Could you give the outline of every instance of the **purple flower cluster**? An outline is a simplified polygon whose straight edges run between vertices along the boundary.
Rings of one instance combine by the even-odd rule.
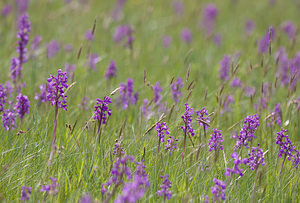
[[[78,105],[81,109],[86,110],[88,110],[90,108],[86,105],[89,105],[87,103],[89,99],[87,96],[84,96],[81,101],[82,102]]]
[[[159,137],[160,141],[160,142],[164,142],[164,139],[165,135],[169,135],[169,130],[168,132],[169,127],[168,129],[166,122],[164,122],[160,123],[156,122],[155,130],[157,131],[157,136]]]
[[[214,202],[220,201],[222,200],[220,199],[225,200],[225,194],[226,188],[226,184],[222,181],[215,178],[214,177],[213,181],[215,184],[215,186],[211,188],[211,191],[214,196],[213,198]]]
[[[151,87],[153,88],[154,98],[153,100],[156,106],[157,104],[157,107],[160,103],[162,99],[162,97],[160,93],[162,92],[162,89],[159,82],[156,82],[155,86]]]
[[[117,72],[116,62],[113,60],[111,60],[109,66],[107,68],[105,75],[105,77],[107,80],[113,78],[111,77],[116,77],[116,70]]]
[[[285,133],[288,131],[281,128],[281,132],[277,132],[276,144],[279,146],[279,152],[278,156],[281,157],[284,155],[284,158],[288,158],[288,160],[292,160],[293,156],[293,154],[292,154],[295,150],[295,146],[293,146],[291,140],[289,139],[289,135],[285,135]]]
[[[170,36],[169,36],[166,35],[162,37],[162,41],[163,47],[168,48],[170,45],[172,41],[172,37]]]
[[[125,152],[122,147],[121,144],[122,143],[118,140],[115,140],[115,142],[113,154],[119,157],[123,156],[125,153]]]
[[[23,14],[23,13],[27,12],[28,8],[28,7],[30,0],[16,0],[16,4],[18,9],[19,14]]]
[[[52,39],[49,43],[47,48],[48,56],[49,59],[53,58],[59,51],[60,49],[60,43],[58,42],[54,39]]]
[[[25,114],[29,114],[30,102],[27,96],[23,95],[20,93],[16,98],[16,104],[14,108],[15,112],[18,114],[21,119],[22,120]]]
[[[224,56],[221,62],[220,63],[219,76],[221,80],[225,80],[225,81],[229,79],[229,72],[231,64],[231,57],[228,55],[224,55]]]
[[[294,23],[290,21],[287,21],[283,23],[282,28],[283,30],[287,35],[290,39],[294,39],[295,37],[296,30],[295,27]]]
[[[189,44],[191,43],[193,39],[192,32],[187,28],[186,28],[182,30],[181,33],[181,37],[182,41],[188,44]]]
[[[231,105],[229,104],[234,104],[235,102],[232,95],[230,94],[224,97],[226,98],[224,99],[222,109],[221,114],[224,114],[226,112],[231,112]]]
[[[64,108],[62,109],[67,110],[67,100],[66,102],[67,97],[65,94],[65,89],[67,89],[68,88],[66,72],[62,72],[62,70],[60,69],[56,72],[58,72],[58,74],[56,77],[52,75],[47,79],[48,84],[47,85],[47,99],[52,103],[50,104],[59,108]]]
[[[134,89],[133,82],[133,81],[130,77],[127,82],[127,84],[121,83],[120,86],[120,90],[119,94],[121,99],[122,105],[124,110],[127,109],[130,104],[135,105],[138,99],[138,94],[137,92],[133,94],[133,87]]]
[[[183,116],[180,117],[183,119],[184,125],[185,126],[181,126],[181,128],[185,133],[186,134],[190,133],[191,136],[194,136],[194,129],[192,127],[192,120],[194,112],[192,107],[191,109],[188,104],[189,103],[185,103],[186,110]]]
[[[7,110],[5,110],[2,117],[2,122],[3,126],[6,131],[15,129],[16,127],[16,115],[14,111],[9,109]]]
[[[21,200],[22,201],[29,200],[29,197],[31,193],[32,187],[30,187],[22,186],[21,191],[22,189]]]
[[[297,150],[295,150],[295,154],[296,153],[293,157],[292,164],[296,169],[298,169],[300,165],[300,152]]]
[[[226,168],[226,170],[225,175],[229,177],[230,177],[234,174],[239,174],[237,175],[242,176],[245,175],[241,172],[243,172],[243,169],[239,168],[239,165],[243,163],[244,162],[240,159],[239,158],[237,153],[235,152],[233,152],[231,156],[231,158],[235,159],[233,160],[234,166],[233,168]]]
[[[222,146],[223,141],[223,137],[220,130],[214,129],[213,130],[213,134],[211,134],[211,138],[209,140],[209,144],[208,142],[209,147],[209,151],[216,150],[214,151],[223,150],[223,144]]]
[[[234,78],[231,84],[231,87],[241,87],[242,85],[242,83],[239,78]]]
[[[90,54],[88,57],[88,63],[89,67],[93,69],[93,71],[96,71],[97,69],[96,65],[100,60],[100,58],[98,54],[96,53],[92,53],[94,54]]]
[[[273,27],[269,27],[268,30],[268,32],[263,36],[261,40],[259,40],[258,44],[258,48],[260,53],[263,54],[267,53],[271,44],[271,43],[274,39],[275,33],[275,31]]]
[[[75,71],[76,67],[76,66],[77,65],[73,64],[66,63],[65,66],[65,72],[67,73],[67,77],[70,78],[72,78],[73,72]]]
[[[247,35],[251,35],[254,29],[255,29],[255,25],[254,21],[250,20],[247,20],[245,24],[245,32]]]
[[[0,84],[0,113],[4,111],[4,105],[6,101],[7,97],[6,93],[6,89],[4,88],[2,84]]]
[[[129,46],[130,49],[132,49],[133,45],[134,37],[131,35],[135,32],[134,31],[129,25],[121,25],[116,28],[113,38],[116,43],[122,43],[120,42],[124,41],[123,46],[125,47]]]
[[[204,29],[206,32],[206,36],[210,36],[213,32],[215,28],[215,22],[219,12],[218,11],[218,10],[214,4],[207,4],[204,9],[203,14],[203,19],[200,25],[201,25],[202,29]]]
[[[91,41],[93,41],[95,39],[93,34],[92,31],[93,30],[87,30],[85,34],[85,36],[86,40]]]
[[[177,103],[179,102],[179,98],[182,97],[181,87],[182,89],[184,84],[181,78],[179,78],[181,77],[177,78],[177,81],[172,83],[171,86],[172,96],[173,100]]]
[[[56,178],[52,177],[48,178],[51,180],[51,184],[46,185],[42,185],[40,191],[41,192],[46,192],[47,194],[54,195],[58,193],[58,189],[56,189],[60,186],[57,183],[58,180]]]
[[[108,105],[111,103],[112,103],[110,98],[106,96],[105,96],[103,100],[99,99],[97,99],[97,102],[95,106],[93,107],[95,108],[94,113],[93,119],[98,120],[99,125],[104,124],[106,124],[107,119],[110,115],[111,117],[111,109],[108,109]]]
[[[196,111],[197,117],[198,115],[197,121],[199,125],[199,126],[203,126],[203,127],[206,131],[209,127],[210,126],[206,125],[210,123],[210,116],[207,115],[209,115],[207,110],[206,110],[204,106],[200,111]]]
[[[248,165],[251,170],[256,170],[260,164],[261,165],[263,166],[265,165],[264,158],[264,154],[262,149],[260,148],[258,143],[257,147],[252,147],[252,149],[250,153],[249,154],[249,158],[247,158],[243,159],[243,163],[247,165]]]
[[[135,202],[137,201],[143,197],[147,189],[150,185],[148,178],[148,175],[145,170],[145,167],[142,162],[136,162],[137,166],[137,171],[132,181],[133,182],[128,182],[124,184],[122,191],[122,194],[119,195],[114,202],[117,203],[131,202]]]
[[[112,13],[112,16],[114,20],[118,20],[120,19],[122,15],[122,11],[125,3],[126,3],[127,0],[117,0],[117,4],[116,4],[114,9]]]
[[[164,201],[165,199],[169,200],[172,196],[172,191],[168,190],[171,188],[172,184],[173,183],[169,180],[169,176],[167,173],[165,176],[161,176],[162,180],[163,178],[162,185],[160,185],[160,187],[161,189],[157,191],[158,196],[164,196]]]
[[[276,105],[273,114],[274,112],[274,115],[277,125],[281,126],[282,122],[281,118],[282,120],[282,114],[281,110],[280,103],[277,103]]]
[[[10,14],[12,10],[12,6],[8,4],[4,6],[1,11],[1,15],[4,17],[6,17]]]
[[[174,136],[169,136],[169,138],[167,140],[167,144],[165,146],[165,150],[169,151],[170,153],[171,155],[173,151],[178,148],[177,143],[178,139],[175,139]]]
[[[256,138],[256,136],[254,134],[256,130],[260,124],[259,118],[261,118],[256,114],[254,115],[248,116],[244,119],[244,123],[242,128],[238,135],[235,135],[233,138],[237,139],[235,147],[235,151],[243,146],[244,146],[247,148],[249,148],[248,143],[252,141],[252,139]]]
[[[143,102],[143,104],[141,108],[141,112],[142,112],[144,117],[147,119],[149,119],[151,117],[152,113],[150,103],[148,99],[144,99]]]
[[[40,94],[36,93],[35,96],[35,100],[39,100],[38,101],[43,103],[47,102],[47,90],[46,85],[40,85]]]

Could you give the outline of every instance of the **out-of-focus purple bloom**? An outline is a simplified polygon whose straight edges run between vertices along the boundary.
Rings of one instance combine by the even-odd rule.
[[[255,87],[251,87],[247,86],[245,88],[245,93],[247,97],[251,97],[254,96],[255,92],[256,92],[256,88]]]
[[[85,194],[80,200],[80,203],[91,203],[92,201],[92,199],[90,195],[89,194]]]
[[[138,94],[137,92],[133,94],[133,87],[134,89],[133,82],[133,81],[130,77],[127,82],[127,84],[121,83],[120,86],[120,91],[119,93],[122,104],[124,110],[127,109],[130,104],[135,105],[138,99]]]
[[[192,127],[192,120],[194,112],[193,108],[190,108],[188,104],[189,103],[185,103],[186,110],[183,116],[181,116],[182,120],[183,118],[184,126],[181,126],[181,128],[185,133],[186,134],[190,133],[191,136],[194,136],[194,129]]]
[[[215,45],[220,46],[222,42],[222,35],[221,34],[218,34],[214,35],[214,39],[213,37]]]
[[[298,52],[294,57],[291,62],[290,71],[290,75],[291,75],[290,77],[292,81],[291,80],[290,89],[293,90],[294,90],[296,86],[300,79],[300,52]]]
[[[178,139],[175,139],[174,136],[169,136],[169,138],[167,140],[167,144],[165,146],[165,150],[169,151],[170,153],[171,155],[173,151],[178,148],[177,143]]]
[[[10,71],[10,76],[14,84],[15,82],[16,84],[17,78],[20,78],[21,72],[19,68],[20,66],[19,67],[19,62],[18,58],[12,58],[11,62]]]
[[[169,179],[169,175],[167,173],[165,176],[161,176],[162,180],[163,178],[162,185],[160,185],[160,187],[161,189],[157,191],[158,196],[164,196],[164,199],[168,199],[169,200],[172,196],[172,191],[168,190],[172,187],[172,183]]]
[[[106,96],[105,96],[103,100],[99,99],[97,99],[97,103],[96,104],[94,107],[95,108],[94,113],[93,119],[96,120],[98,120],[99,125],[104,124],[106,124],[107,119],[110,115],[111,117],[111,109],[108,108],[108,106],[111,102],[112,103],[110,98]]]
[[[296,153],[293,157],[292,164],[297,170],[299,168],[300,162],[300,152],[297,150],[295,150]]]
[[[181,16],[183,14],[184,10],[184,6],[182,2],[180,1],[174,1],[172,5],[173,5],[173,8],[175,12],[178,16]]]
[[[281,46],[275,54],[275,58],[278,62],[278,64],[276,76],[280,78],[281,80],[281,85],[288,85],[290,78],[288,74],[291,65],[291,61],[290,61],[286,52],[285,48],[282,47]]]
[[[213,130],[213,134],[209,135],[212,137],[210,137],[208,145],[209,145],[209,151],[215,150],[213,151],[223,150],[223,144],[222,146],[223,141],[223,137],[220,130],[214,129]]]
[[[162,88],[160,87],[160,83],[158,82],[156,82],[155,86],[151,87],[153,88],[154,98],[153,100],[156,105],[159,105],[161,101],[162,97],[160,94],[162,92]]]
[[[199,125],[199,126],[203,126],[203,127],[206,131],[209,127],[209,125],[206,125],[210,123],[210,116],[207,115],[209,115],[207,110],[206,110],[204,106],[200,111],[196,111],[197,117],[198,115],[197,121]]]
[[[88,65],[95,71],[97,70],[96,65],[100,60],[100,58],[98,54],[96,53],[92,54],[90,54],[88,60]]]
[[[274,39],[275,35],[275,31],[273,27],[269,27],[268,30],[268,31],[261,39],[260,41],[259,39],[258,45],[258,49],[261,54],[264,54],[268,52],[269,48],[271,45],[271,43]]]
[[[3,86],[4,85],[0,84],[0,113],[4,111],[4,105],[6,101],[7,97],[6,90]]]
[[[162,37],[162,43],[165,48],[168,48],[170,45],[172,41],[172,37],[170,36],[165,35],[165,36]]]
[[[247,35],[251,35],[253,33],[253,29],[254,30],[256,25],[255,25],[254,21],[250,20],[247,20],[245,24],[245,32]]]
[[[213,198],[215,203],[216,202],[222,200],[220,199],[225,200],[225,194],[226,188],[226,184],[222,181],[215,178],[214,177],[213,181],[215,184],[215,186],[211,188],[211,191],[214,196]]]
[[[90,109],[89,108],[87,105],[87,103],[89,99],[87,96],[84,96],[81,101],[82,102],[78,105],[81,109],[86,110]]]
[[[72,44],[66,44],[64,47],[64,48],[66,52],[70,52],[73,48]]]
[[[25,114],[29,114],[30,102],[27,96],[23,95],[20,93],[16,98],[16,104],[14,108],[16,113],[18,114],[21,119],[22,120]]]
[[[157,136],[159,137],[160,141],[160,142],[164,142],[164,139],[165,135],[169,135],[169,133],[168,129],[169,129],[166,124],[166,122],[164,122],[160,123],[156,122],[155,130],[157,131]]]
[[[21,201],[29,200],[29,197],[31,193],[32,187],[30,187],[22,186],[21,190],[22,189]]]
[[[282,116],[281,107],[280,108],[280,103],[277,103],[275,107],[274,112],[275,116],[274,114],[276,121],[277,125],[281,126],[282,122],[281,120]]]
[[[40,46],[40,41],[41,43],[42,37],[38,35],[33,39],[33,41],[31,45],[31,50],[34,51],[38,50]]]
[[[1,11],[1,15],[4,17],[6,17],[10,14],[12,10],[12,6],[8,4],[4,6]]]
[[[231,87],[241,87],[242,85],[242,83],[239,78],[234,78],[231,84]]]
[[[58,180],[56,178],[50,177],[49,179],[51,180],[51,184],[46,185],[42,185],[40,191],[41,192],[46,192],[47,194],[54,195],[58,193],[58,189],[56,189],[60,186],[57,183]]]
[[[257,147],[252,147],[252,149],[250,153],[249,154],[249,158],[247,158],[243,159],[243,163],[247,165],[248,165],[251,170],[256,170],[260,164],[261,165],[263,166],[265,165],[264,158],[264,154],[262,149],[260,148],[258,143]]]
[[[183,88],[184,83],[183,82],[181,78],[179,77],[178,77],[176,82],[174,82],[170,85],[171,87],[172,92],[172,96],[173,100],[177,103],[179,102],[179,98],[182,97],[182,93],[180,89]]]
[[[278,156],[281,157],[282,157],[283,154],[285,159],[286,157],[291,161],[293,157],[292,153],[295,151],[295,146],[292,145],[292,143],[289,138],[289,135],[285,135],[285,133],[288,131],[281,128],[281,132],[277,132],[276,144],[279,146],[279,152]]]
[[[47,50],[48,52],[48,58],[50,59],[52,58],[59,52],[60,48],[60,43],[58,42],[54,39],[53,39],[49,42]]]
[[[85,36],[86,40],[91,41],[93,41],[95,39],[93,34],[92,31],[93,30],[87,30],[85,34]]]
[[[226,168],[226,171],[224,175],[229,176],[227,177],[231,177],[234,174],[239,174],[237,175],[242,176],[245,175],[241,172],[243,172],[243,169],[239,168],[239,165],[243,163],[244,162],[240,159],[239,158],[237,153],[235,152],[233,152],[231,156],[231,158],[235,159],[233,161],[234,167],[232,168]]]
[[[219,75],[219,76],[221,80],[228,80],[229,78],[229,72],[231,64],[231,57],[228,55],[224,55],[223,59],[222,60],[219,64],[220,64]]]
[[[132,49],[133,41],[134,41],[134,37],[131,35],[135,32],[134,31],[129,25],[121,25],[116,28],[113,38],[116,43],[122,43],[120,42],[124,41],[123,46],[125,47],[129,46],[130,49]]]
[[[123,9],[124,6],[127,0],[117,0],[117,2],[113,11],[112,14],[113,19],[117,21],[118,20],[122,17]]]
[[[113,60],[111,60],[109,66],[108,66],[105,74],[105,78],[107,79],[111,79],[112,77],[116,77],[116,70],[117,72],[116,62]]]
[[[15,119],[16,121],[16,115],[14,111],[9,109],[7,110],[5,110],[2,117],[2,122],[3,126],[6,131],[12,130],[16,128],[16,124]]]
[[[141,108],[141,111],[143,115],[146,119],[149,119],[151,117],[152,113],[150,104],[148,99],[144,99],[143,102],[143,104]]]
[[[232,95],[228,95],[226,96],[225,97],[225,101],[224,99],[223,104],[221,114],[224,114],[226,112],[231,112],[231,108],[230,104],[234,104],[235,103],[234,99]]]
[[[19,14],[23,14],[23,13],[27,12],[28,8],[28,7],[30,0],[16,0],[16,4],[18,9]]]
[[[290,21],[287,21],[283,23],[282,28],[284,32],[285,32],[290,39],[294,39],[295,37],[295,28],[294,23]]]
[[[67,74],[67,77],[71,78],[73,74],[74,70],[75,72],[76,66],[77,65],[73,64],[66,63],[65,66],[65,70]]]
[[[8,81],[5,83],[5,87],[7,95],[10,97],[12,96],[13,90],[11,83]]]
[[[60,69],[56,72],[58,72],[58,74],[56,77],[52,75],[47,79],[48,84],[47,85],[47,99],[52,103],[50,104],[59,108],[64,108],[62,109],[67,110],[67,100],[66,102],[67,97],[65,94],[65,89],[69,88],[68,87],[67,81],[68,83],[66,72],[62,72],[62,70]]]
[[[35,100],[37,100],[43,103],[47,102],[48,101],[47,96],[47,90],[46,85],[40,85],[40,94],[36,93],[35,96]]]
[[[137,171],[134,177],[132,182],[125,183],[123,187],[122,194],[118,196],[116,200],[113,202],[118,203],[123,203],[128,202],[132,203],[137,201],[141,199],[144,195],[147,189],[150,185],[148,178],[148,175],[144,169],[145,169],[145,167],[142,162],[136,162],[137,166]]]
[[[125,152],[122,147],[121,145],[121,141],[117,140],[115,140],[115,142],[113,154],[119,157],[122,157],[125,153]]]
[[[249,142],[251,142],[256,137],[254,134],[260,124],[259,117],[257,114],[248,116],[244,119],[244,123],[242,128],[238,135],[237,134],[232,137],[236,139],[235,151],[243,146],[244,146],[247,148],[249,148]]]
[[[203,18],[201,23],[200,24],[201,28],[205,30],[206,32],[206,36],[210,36],[213,32],[215,28],[215,22],[219,12],[218,11],[218,10],[214,4],[207,4],[204,9],[203,14]]]
[[[182,41],[188,44],[190,44],[192,42],[193,38],[192,33],[189,29],[186,28],[182,30],[181,33],[181,37]]]

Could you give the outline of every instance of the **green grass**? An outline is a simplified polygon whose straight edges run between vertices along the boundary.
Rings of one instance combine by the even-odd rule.
[[[22,93],[28,96],[31,102],[30,114],[25,116],[23,127],[17,118],[18,128],[9,132],[0,127],[0,202],[20,202],[22,185],[32,187],[31,202],[43,201],[44,195],[40,191],[41,185],[49,183],[49,177],[58,177],[59,191],[55,196],[46,198],[46,202],[77,202],[85,193],[89,193],[95,200],[102,201],[101,184],[109,180],[111,168],[116,158],[113,154],[115,140],[120,138],[120,131],[124,122],[126,124],[121,134],[122,145],[127,155],[133,155],[136,161],[140,161],[144,155],[144,163],[149,176],[150,186],[141,202],[162,202],[163,198],[156,195],[162,176],[169,173],[173,195],[169,202],[203,202],[205,194],[212,198],[213,177],[227,182],[224,168],[233,166],[231,156],[235,142],[231,137],[233,132],[241,130],[241,124],[233,125],[251,114],[261,113],[261,124],[256,132],[257,139],[252,142],[254,147],[258,142],[265,152],[266,165],[259,168],[254,202],[300,202],[299,171],[292,167],[290,160],[285,162],[282,175],[278,175],[283,158],[278,158],[278,147],[275,143],[276,134],[281,129],[278,125],[268,126],[265,119],[274,108],[276,103],[281,103],[283,124],[296,148],[300,149],[299,111],[293,102],[299,95],[299,82],[295,91],[288,91],[288,88],[280,85],[274,88],[276,69],[274,54],[279,47],[285,46],[290,59],[300,50],[299,34],[294,45],[280,29],[282,22],[292,20],[299,30],[299,5],[292,1],[278,1],[274,7],[270,6],[267,1],[213,1],[219,10],[216,26],[216,32],[222,34],[222,46],[216,46],[211,39],[205,39],[205,33],[197,27],[206,1],[197,2],[192,0],[184,1],[185,7],[184,15],[180,18],[174,14],[171,1],[130,0],[125,4],[123,20],[116,22],[112,21],[109,14],[115,5],[109,1],[90,0],[88,5],[74,4],[68,7],[60,0],[45,1],[31,0],[28,13],[32,24],[29,47],[34,36],[42,35],[42,43],[35,60],[30,60],[24,65],[22,82],[27,83]],[[147,83],[154,85],[158,80],[163,88],[163,102],[167,102],[169,109],[174,104],[171,95],[170,83],[173,77],[182,77],[185,81],[182,98],[175,106],[171,115],[167,114],[165,119],[172,135],[179,139],[178,148],[171,156],[162,149],[157,153],[157,137],[154,129],[144,136],[146,131],[158,120],[161,114],[157,112],[148,120],[144,118],[140,110],[144,98],[153,98],[153,91]],[[55,74],[57,70],[64,67],[65,63],[77,64],[74,79],[75,85],[68,91],[68,111],[59,110],[56,145],[62,153],[56,154],[49,170],[47,166],[51,145],[54,115],[54,107],[47,103],[39,106],[34,98],[35,93],[39,92],[39,85],[45,83],[50,74]],[[203,145],[203,129],[193,122],[196,134],[193,138],[194,148],[188,138],[184,160],[181,159],[184,135],[180,127],[186,101],[196,110],[206,107],[209,112],[214,112],[206,143],[213,128],[221,129],[224,139],[224,150],[219,153],[217,162],[214,161],[214,153],[208,151],[208,145],[201,148],[198,160],[196,156],[200,133]],[[114,102],[119,95],[112,96],[112,115],[102,130],[101,140],[99,144],[95,131],[96,126],[92,119],[93,106],[97,99],[109,94],[122,82],[126,82],[129,77],[134,80],[134,90],[139,92],[139,99],[137,105],[124,110]],[[15,10],[9,17],[0,19],[0,82],[4,83],[9,80],[9,70],[11,58],[18,55],[15,50],[17,27],[15,21]],[[234,89],[230,87],[231,76],[220,95],[222,83],[219,79],[219,63],[225,53],[233,56],[237,52],[241,52],[241,57],[233,62],[234,66],[239,63],[239,67],[236,74],[245,85],[257,87],[257,91],[252,103],[242,89]],[[244,177],[233,176],[226,190],[226,202],[251,202],[255,178],[255,172],[244,166]],[[115,27],[121,24],[132,24],[135,30],[135,37],[133,53],[114,42],[112,37]],[[261,56],[257,51],[257,42],[271,24],[276,28],[276,39],[272,45],[272,55],[265,55],[263,68],[261,65]],[[96,18],[95,40],[90,47],[90,52],[99,54],[102,59],[97,65],[96,73],[86,66],[89,43],[84,38],[84,32],[92,27]],[[261,96],[260,88],[263,82],[269,82],[272,87],[272,93],[267,103],[267,108],[257,112],[253,106]],[[230,112],[221,115],[221,107],[218,98],[231,93],[235,100]],[[61,43],[61,51],[52,59],[47,59],[47,52],[45,46],[51,39],[55,39]],[[111,59],[115,60],[118,68],[117,77],[108,82],[104,78],[105,71]],[[194,43],[188,45],[180,41],[180,31],[186,27],[192,30]],[[244,35],[244,24],[247,19],[256,21],[256,29],[250,37]],[[162,48],[161,38],[164,34],[174,37],[169,49]],[[89,105],[90,109],[85,111],[77,107],[84,95],[90,98]],[[63,46],[70,42],[75,49],[70,53],[63,52]],[[189,98],[188,86],[193,80],[195,86]],[[186,72],[190,64],[190,78],[186,81]],[[82,45],[82,51],[79,59],[76,54]],[[243,149],[243,158],[247,156],[247,150]],[[66,124],[72,125],[72,132],[67,128]],[[144,70],[146,74],[146,84],[144,84]],[[26,132],[18,135],[19,130]],[[264,74],[268,66],[270,71]],[[5,4],[1,1],[0,8]],[[250,70],[250,63],[254,68]]]

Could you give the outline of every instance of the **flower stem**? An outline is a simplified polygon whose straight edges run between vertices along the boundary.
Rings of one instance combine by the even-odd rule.
[[[54,154],[55,148],[56,135],[57,123],[58,107],[58,105],[56,101],[55,110],[54,126],[53,130],[52,145],[50,155],[48,162],[48,168],[50,167],[52,159]]]

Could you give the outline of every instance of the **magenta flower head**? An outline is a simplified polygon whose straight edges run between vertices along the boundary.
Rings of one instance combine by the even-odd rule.
[[[162,180],[163,178],[162,185],[160,185],[160,187],[161,189],[157,191],[158,196],[164,196],[164,200],[165,199],[169,200],[172,196],[172,191],[168,190],[172,187],[172,183],[169,179],[169,175],[167,173],[165,176],[161,176]]]
[[[295,150],[295,146],[293,146],[291,140],[289,139],[289,135],[285,135],[285,133],[288,131],[281,128],[281,132],[277,132],[276,144],[279,146],[279,152],[278,156],[281,157],[284,155],[284,158],[288,158],[288,160],[292,160],[293,156],[293,154],[292,154]]]
[[[116,70],[117,72],[116,62],[113,60],[111,60],[109,66],[107,68],[105,75],[105,77],[107,80],[112,78],[115,77],[116,77]]]
[[[296,169],[298,169],[300,165],[300,152],[297,150],[295,150],[295,154],[296,153],[293,157],[292,164]]]
[[[167,140],[167,144],[165,145],[165,149],[167,152],[168,150],[171,155],[173,151],[174,152],[178,147],[177,145],[178,139],[175,139],[174,136],[169,136],[169,138]]]
[[[157,136],[159,137],[160,141],[160,142],[164,142],[164,139],[165,135],[169,135],[169,130],[168,132],[169,127],[168,129],[166,122],[164,122],[160,123],[156,122],[155,130],[157,131]]]
[[[188,44],[190,44],[192,41],[193,40],[192,33],[189,29],[186,28],[182,30],[181,33],[181,37],[182,41]]]
[[[231,87],[242,87],[242,83],[239,78],[234,78],[231,84]]]
[[[133,35],[134,31],[129,25],[121,25],[116,28],[116,29],[113,37],[115,42],[118,43],[119,43],[123,42],[123,46],[125,47],[129,46],[130,49],[132,49],[134,38],[132,35]]]
[[[112,15],[113,19],[116,20],[116,21],[121,19],[123,12],[123,8],[127,0],[117,0],[117,2],[114,9],[113,8]]]
[[[30,102],[27,96],[23,95],[20,93],[16,98],[16,104],[14,108],[16,113],[18,114],[21,119],[22,120],[25,114],[29,114]]]
[[[51,184],[46,185],[42,185],[40,191],[41,192],[45,192],[50,195],[54,195],[58,193],[58,189],[56,189],[60,186],[57,183],[58,180],[56,178],[50,177],[49,179],[51,180]]]
[[[47,90],[46,85],[40,85],[40,94],[36,93],[35,96],[35,100],[39,100],[37,101],[44,103],[48,101],[47,96]]]
[[[48,52],[48,58],[50,59],[52,58],[59,52],[60,48],[60,43],[53,39],[49,42],[47,50]]]
[[[214,177],[213,181],[215,184],[215,186],[211,188],[211,191],[214,196],[213,198],[214,202],[217,202],[221,200],[225,200],[225,194],[226,188],[226,184],[222,181],[215,178]]]
[[[198,115],[197,121],[198,119],[197,123],[198,121],[199,126],[203,126],[203,127],[205,130],[209,128],[209,127],[210,126],[206,125],[210,123],[210,116],[207,115],[209,115],[207,110],[206,110],[204,106],[200,111],[196,111],[197,117]]]
[[[159,82],[156,82],[155,86],[152,87],[154,95],[154,99],[153,100],[155,104],[155,105],[159,105],[162,99],[162,97],[160,93],[162,92],[162,89]]]
[[[252,87],[246,86],[244,90],[245,90],[245,93],[247,97],[251,97],[254,96],[255,92],[256,92],[256,88],[254,87]]]
[[[182,120],[183,118],[184,126],[181,126],[181,129],[186,133],[190,133],[191,136],[194,136],[194,129],[192,127],[192,120],[194,112],[193,108],[190,108],[188,104],[189,103],[185,103],[186,110],[183,116],[181,116]]]
[[[143,105],[141,107],[141,111],[143,115],[146,119],[149,119],[152,115],[153,112],[151,111],[151,107],[150,103],[148,99],[144,99],[143,101]]]
[[[98,54],[96,53],[92,53],[94,54],[90,54],[88,57],[88,65],[95,71],[97,70],[96,65],[100,60],[100,58]]]
[[[263,166],[265,165],[264,158],[264,154],[262,149],[260,148],[259,147],[260,144],[258,144],[257,147],[252,147],[252,149],[250,153],[249,154],[249,158],[247,158],[243,159],[243,163],[247,165],[248,165],[251,170],[256,170],[260,164],[261,165]]]
[[[56,106],[59,108],[63,108],[66,112],[67,108],[67,100],[66,102],[67,96],[65,95],[65,91],[68,87],[67,81],[68,83],[66,72],[62,72],[61,68],[57,71],[59,75],[55,76],[50,75],[50,76],[47,80],[48,84],[47,85],[47,98],[51,103],[51,105]]]
[[[235,151],[233,154],[232,152],[231,158],[235,159],[233,161],[234,167],[232,168],[226,168],[226,170],[225,175],[229,177],[230,177],[234,174],[239,174],[237,175],[242,176],[245,175],[241,172],[243,172],[243,169],[239,168],[239,165],[243,163],[244,162],[240,159],[239,158],[237,153]]]
[[[205,30],[206,34],[206,36],[210,36],[214,31],[215,27],[215,22],[219,12],[218,11],[218,10],[214,4],[207,4],[204,9],[203,14],[203,18],[201,24],[200,22],[200,27]]]
[[[31,45],[31,50],[34,51],[38,50],[40,46],[41,40],[42,42],[42,37],[38,35],[33,39],[33,41]]]
[[[182,89],[184,84],[181,78],[179,78],[181,77],[177,78],[177,81],[172,83],[171,86],[172,96],[173,100],[177,103],[179,102],[179,98],[182,97],[181,87]]]
[[[85,194],[80,200],[79,202],[82,203],[92,203],[92,199],[90,195],[89,194]]]
[[[130,77],[127,82],[127,84],[121,83],[120,86],[120,91],[119,93],[121,102],[124,110],[127,109],[130,104],[135,105],[138,99],[138,93],[133,93],[133,87],[134,89],[133,82],[133,81]]]
[[[260,118],[259,116],[255,114],[255,115],[248,116],[244,119],[244,123],[242,128],[238,135],[235,135],[234,138],[237,139],[235,147],[235,151],[239,148],[243,146],[244,146],[247,148],[249,148],[249,142],[251,142],[256,137],[254,134],[260,124],[259,118]]]
[[[4,88],[2,84],[0,84],[0,113],[4,111],[4,105],[6,101],[7,97],[5,86]]]
[[[20,189],[22,189],[21,200],[22,201],[29,200],[29,197],[31,193],[32,188],[30,187],[21,186],[23,187]]]
[[[223,141],[223,137],[220,130],[214,129],[213,130],[213,134],[209,135],[212,137],[209,140],[209,144],[208,142],[209,147],[209,151],[215,150],[213,151],[223,150],[223,144],[222,146]]]
[[[19,14],[23,14],[23,13],[27,12],[30,0],[16,0],[16,4],[18,9]]]
[[[95,106],[93,107],[95,108],[94,113],[93,119],[98,120],[99,125],[104,124],[106,124],[107,119],[110,115],[111,117],[111,109],[108,108],[108,106],[111,102],[112,103],[110,98],[106,96],[105,96],[103,100],[99,99],[97,99],[97,102]]]
[[[16,124],[15,119],[16,121],[16,115],[14,111],[9,109],[7,110],[5,110],[2,117],[2,123],[5,130],[6,131],[12,130],[16,128]]]
[[[263,54],[267,53],[271,44],[271,43],[274,39],[275,35],[275,31],[273,27],[269,27],[268,30],[268,31],[262,38],[258,43],[258,48],[260,53]]]
[[[283,23],[282,28],[283,30],[287,35],[290,39],[294,39],[295,37],[295,33],[296,31],[294,23],[290,21],[287,21]]]
[[[81,103],[77,105],[82,109],[85,110],[88,110],[89,109],[88,104],[89,98],[86,96],[85,96],[81,99]]]
[[[224,56],[221,62],[220,63],[219,76],[221,80],[225,80],[225,81],[229,79],[229,72],[231,64],[231,57],[228,55],[224,55]]]
[[[168,48],[170,45],[172,41],[172,37],[170,36],[165,35],[165,36],[162,37],[162,43],[165,48]]]
[[[254,21],[250,20],[247,20],[245,24],[245,32],[247,35],[251,35],[252,34],[254,29],[255,29],[255,25]]]
[[[12,6],[8,4],[4,6],[1,11],[1,15],[4,17],[8,16],[11,12],[12,10]]]
[[[26,45],[28,44],[29,38],[29,34],[31,31],[31,27],[29,19],[29,16],[26,14],[22,16],[21,17],[19,21],[19,31],[17,35],[18,39],[19,39],[18,44],[17,51],[19,54],[19,64],[20,66],[27,61],[26,52],[27,52]]]
[[[87,30],[85,34],[85,36],[86,40],[91,41],[95,40],[94,39],[94,36],[92,32],[92,30]]]
[[[10,71],[10,76],[14,84],[15,82],[16,84],[17,79],[21,77],[21,72],[19,64],[19,62],[18,58],[12,58],[11,62]]]

